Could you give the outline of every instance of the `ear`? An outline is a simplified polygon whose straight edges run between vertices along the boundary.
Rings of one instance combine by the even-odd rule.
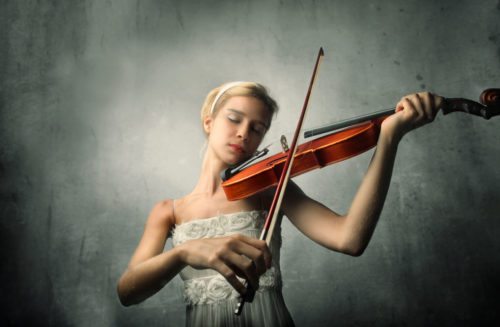
[[[207,135],[210,134],[211,128],[212,128],[213,120],[212,116],[210,115],[206,115],[203,121],[203,126],[204,130]]]

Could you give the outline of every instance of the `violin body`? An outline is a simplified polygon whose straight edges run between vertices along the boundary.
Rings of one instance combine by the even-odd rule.
[[[294,177],[312,170],[342,161],[358,155],[374,147],[377,143],[380,131],[380,125],[387,116],[373,121],[322,137],[313,140],[299,145],[296,152],[290,175]],[[278,184],[288,153],[288,151],[275,154],[255,164],[236,174],[221,184],[228,199],[232,201],[246,198]]]

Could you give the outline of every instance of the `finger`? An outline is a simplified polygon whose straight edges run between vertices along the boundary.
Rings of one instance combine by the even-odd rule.
[[[417,113],[417,124],[422,124],[426,117],[426,113],[424,108],[424,104],[422,99],[420,95],[417,93],[413,95],[413,100],[412,102]]]
[[[260,263],[261,261],[264,267],[268,269],[271,267],[272,261],[272,255],[269,248],[267,244],[264,240],[250,239],[250,244],[256,248],[259,249],[261,255],[257,258],[252,258],[254,259],[258,259]]]
[[[245,256],[252,260],[254,264],[256,272],[259,275],[263,274],[267,269],[263,251],[258,248],[244,242],[236,242],[232,244],[232,249],[237,253]]]
[[[434,107],[435,109],[436,107],[436,112],[443,107],[444,99],[444,98],[438,95],[433,95]]]
[[[413,129],[419,126],[420,124],[421,119],[424,114],[420,111],[418,110],[416,104],[415,106],[415,101],[418,101],[414,95],[406,98],[404,102],[405,108],[403,112],[405,116],[405,120],[410,124],[410,129]],[[411,97],[412,99],[409,98]]]
[[[230,239],[224,242],[211,256],[209,260],[209,267],[214,269],[220,273],[236,290],[242,294],[243,290],[246,289],[242,283],[238,280],[237,276],[247,279],[254,289],[258,289],[258,278],[252,261],[244,256],[233,251],[230,246]]]
[[[403,110],[404,108],[404,104],[406,100],[405,96],[404,98],[403,96],[397,104],[395,110],[396,113]]]
[[[418,115],[418,113],[415,108],[415,107],[409,98],[404,98],[403,103],[402,101],[403,106],[403,110],[402,111],[403,117],[408,117],[412,118],[412,119]]]
[[[434,108],[433,99],[432,95],[428,92],[423,92],[419,94],[419,95],[422,101],[425,114],[426,118],[427,121],[431,121],[433,120],[435,115],[434,112]]]
[[[240,281],[237,277],[237,274],[228,266],[221,262],[219,262],[215,268],[229,283],[234,289],[242,295],[246,293],[246,287]]]
[[[423,122],[422,120],[422,125],[423,125],[430,122],[434,120],[435,113],[433,101],[432,94],[428,92],[421,92],[423,93],[419,93],[419,95],[422,100],[422,104],[425,115]]]
[[[428,93],[429,99],[429,104],[432,109],[432,119],[433,121],[435,117],[439,108],[440,107],[436,106],[436,98],[434,94],[430,93]]]
[[[255,265],[254,265],[253,261],[242,255],[240,255],[234,252],[228,252],[225,256],[225,264],[231,268],[235,273],[241,277],[246,279],[250,283],[254,290],[257,290],[259,286],[259,276],[256,271]]]
[[[257,267],[261,266],[270,269],[272,262],[272,255],[267,244],[264,240],[261,240],[250,237],[243,235],[239,234],[234,237],[254,248],[259,250],[261,252],[250,252],[244,254],[248,256],[253,260],[256,261]],[[266,270],[264,269],[263,273]]]

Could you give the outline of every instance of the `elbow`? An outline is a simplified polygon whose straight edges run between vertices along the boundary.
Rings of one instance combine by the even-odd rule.
[[[127,300],[126,298],[120,297],[119,297],[121,305],[125,307],[129,307],[130,306],[134,304],[132,302]]]
[[[117,287],[118,297],[120,302],[122,306],[127,307],[140,303],[140,301],[133,300],[135,299],[127,293],[122,291],[120,291],[119,286]]]
[[[367,244],[360,242],[352,241],[350,242],[344,242],[339,248],[339,252],[346,254],[353,257],[360,257],[364,252],[367,246]]]
[[[124,281],[124,276],[122,276],[118,282],[117,285],[117,293],[119,300],[122,305],[122,306],[127,307],[138,303],[138,301],[134,301],[133,297],[125,282]]]
[[[353,257],[360,257],[364,252],[365,248],[363,247],[356,247],[347,249],[346,250],[344,253]]]
[[[117,292],[119,300],[122,306],[127,307],[132,305],[133,304],[129,296],[127,296],[126,292],[123,291],[120,285],[120,281],[117,285]]]
[[[119,299],[122,306],[127,307],[128,307],[134,304],[130,299],[126,297],[119,294]]]

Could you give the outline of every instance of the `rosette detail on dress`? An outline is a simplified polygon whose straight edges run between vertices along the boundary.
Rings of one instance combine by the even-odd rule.
[[[228,214],[222,214],[214,217],[189,221],[176,226],[172,233],[172,237],[174,246],[181,244],[189,240],[195,239],[221,237],[239,233],[254,237],[259,233],[263,226],[267,211],[251,211],[249,212],[240,212]]]
[[[197,278],[184,281],[184,299],[187,305],[212,304],[217,303],[231,299],[239,299],[239,294],[225,279],[222,275],[218,274],[212,276]],[[274,287],[280,282],[276,267],[271,267],[259,278],[259,288],[256,292],[264,292],[269,289]],[[244,282],[241,278],[240,281]]]

